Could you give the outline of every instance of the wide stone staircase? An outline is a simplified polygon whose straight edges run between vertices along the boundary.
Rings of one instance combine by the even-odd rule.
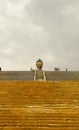
[[[8,80],[10,81],[11,79],[12,81],[17,80],[23,80],[21,81],[25,80],[23,81],[27,80],[25,81],[31,81],[32,80],[33,82],[34,78],[34,71],[1,71],[0,74],[0,81],[1,81],[5,80],[3,81]]]
[[[60,72],[52,71],[46,71],[45,74],[46,72],[46,77],[47,81],[79,81],[79,71],[67,71],[69,72],[63,71],[58,71]]]
[[[63,71],[56,72],[54,71],[48,71],[38,70],[34,70],[32,71],[0,71],[0,81],[6,81],[4,80],[8,81],[6,80],[13,81],[17,80],[24,81],[34,81],[32,80],[39,81],[39,80],[42,81],[47,81],[45,80],[50,81],[79,81],[79,71],[67,71],[69,72]]]
[[[79,130],[79,82],[27,82],[19,81],[13,82],[8,81],[4,82],[0,82],[0,130]]]

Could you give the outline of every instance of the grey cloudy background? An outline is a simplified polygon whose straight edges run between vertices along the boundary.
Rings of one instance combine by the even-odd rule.
[[[0,0],[0,66],[1,66],[3,70],[30,70],[31,67],[35,69],[35,63],[40,57],[44,62],[44,69],[47,70],[53,70],[55,66],[60,67],[63,71],[66,67],[70,70],[79,70],[79,0]]]

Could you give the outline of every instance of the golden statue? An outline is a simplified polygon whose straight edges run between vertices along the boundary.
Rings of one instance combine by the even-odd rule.
[[[41,70],[43,66],[43,62],[40,58],[37,62],[36,60],[36,66],[38,70]]]

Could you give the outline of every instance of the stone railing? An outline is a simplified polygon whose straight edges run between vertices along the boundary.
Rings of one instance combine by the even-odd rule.
[[[44,81],[46,81],[46,76],[45,71],[43,71]]]

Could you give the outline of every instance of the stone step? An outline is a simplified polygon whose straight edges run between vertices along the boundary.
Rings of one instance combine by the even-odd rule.
[[[46,71],[46,77],[48,81],[52,80],[53,81],[79,81],[79,71],[67,71],[69,72],[63,71],[56,72],[54,71]]]
[[[34,72],[30,71],[1,71],[0,74],[0,81],[7,80],[27,80],[25,81],[29,80],[33,80],[34,78]]]
[[[0,130],[44,130],[79,130],[79,82],[29,82],[21,81],[13,82],[9,81],[3,82],[1,80],[0,85]]]

